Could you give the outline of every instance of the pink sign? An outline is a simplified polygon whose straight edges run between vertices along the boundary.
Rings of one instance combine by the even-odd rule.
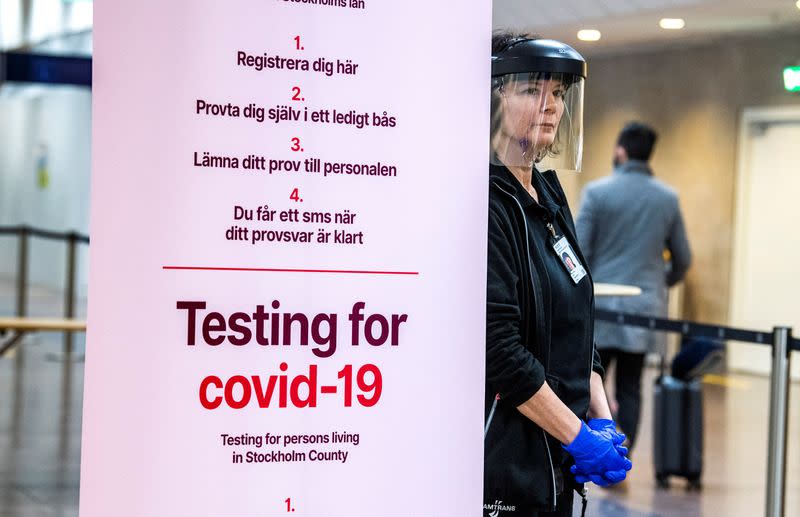
[[[491,9],[490,1],[277,0],[96,2],[94,38],[94,126],[89,315],[83,430],[80,510],[82,516],[461,516],[480,515],[482,500],[488,93]]]

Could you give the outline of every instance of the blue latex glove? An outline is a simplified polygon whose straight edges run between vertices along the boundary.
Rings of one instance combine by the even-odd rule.
[[[590,419],[587,424],[590,429],[606,436],[612,442],[619,453],[625,457],[628,453],[628,448],[621,445],[625,440],[626,438],[625,434],[617,432],[615,421],[608,419]]]
[[[578,435],[570,444],[562,447],[575,459],[575,465],[571,466],[571,471],[576,477],[576,481],[582,482],[578,478],[587,479],[601,486],[606,486],[623,480],[626,476],[626,472],[632,468],[632,463],[617,451],[613,441],[604,434],[589,428],[587,424],[583,423]]]

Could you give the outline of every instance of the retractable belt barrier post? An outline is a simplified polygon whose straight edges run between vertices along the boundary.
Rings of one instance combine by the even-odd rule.
[[[777,327],[774,331],[772,352],[773,356],[771,376],[770,401],[770,414],[768,460],[768,473],[766,511],[766,517],[780,517],[784,515],[786,475],[786,458],[788,417],[790,349],[789,345],[791,329],[783,327]]]
[[[15,236],[18,240],[18,251],[16,301],[16,317],[23,317],[27,315],[28,262],[30,237],[34,237],[67,242],[66,264],[64,317],[69,319],[75,316],[76,259],[77,243],[89,244],[89,237],[75,232],[57,232],[39,229],[22,225],[20,226],[0,226],[0,236]],[[67,358],[71,357],[73,342],[72,331],[64,331],[64,353]]]
[[[685,336],[690,336],[732,340],[771,346],[773,356],[771,373],[770,402],[770,424],[769,428],[766,517],[784,517],[789,387],[790,355],[791,350],[800,351],[800,340],[791,337],[791,328],[775,327],[772,332],[764,332],[647,316],[598,309],[595,313],[596,319],[616,324],[647,328],[651,330],[679,333]]]
[[[69,234],[68,239],[66,262],[66,282],[64,308],[64,314],[65,318],[73,318],[75,315],[76,253],[78,235],[73,232]],[[70,358],[72,354],[73,344],[73,333],[65,330],[64,335],[64,353],[66,358]]]
[[[17,284],[16,315],[23,318],[27,312],[27,301],[28,251],[28,240],[29,234],[28,229],[23,227],[18,235],[18,252],[17,275]]]

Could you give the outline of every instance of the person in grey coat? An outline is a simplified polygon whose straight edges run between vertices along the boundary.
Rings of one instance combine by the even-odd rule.
[[[643,294],[633,297],[602,297],[596,299],[596,308],[665,317],[667,311],[667,289],[682,280],[691,262],[691,254],[676,192],[666,184],[655,178],[648,163],[657,139],[656,131],[645,124],[634,122],[626,125],[619,135],[614,152],[614,170],[611,175],[587,184],[583,192],[576,224],[579,242],[596,282],[632,285],[640,287]],[[628,438],[630,448],[634,445],[639,422],[641,391],[641,375],[645,354],[649,352],[662,352],[661,336],[646,329],[623,326],[598,321],[595,326],[595,339],[605,369],[612,361],[616,362],[616,393],[619,425]],[[670,261],[665,261],[665,249],[669,252]]]

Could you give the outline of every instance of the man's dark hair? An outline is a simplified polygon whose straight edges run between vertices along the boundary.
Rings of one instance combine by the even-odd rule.
[[[643,123],[637,122],[630,122],[624,126],[618,137],[617,144],[625,150],[629,159],[643,161],[649,160],[658,137],[656,131],[651,127]]]

